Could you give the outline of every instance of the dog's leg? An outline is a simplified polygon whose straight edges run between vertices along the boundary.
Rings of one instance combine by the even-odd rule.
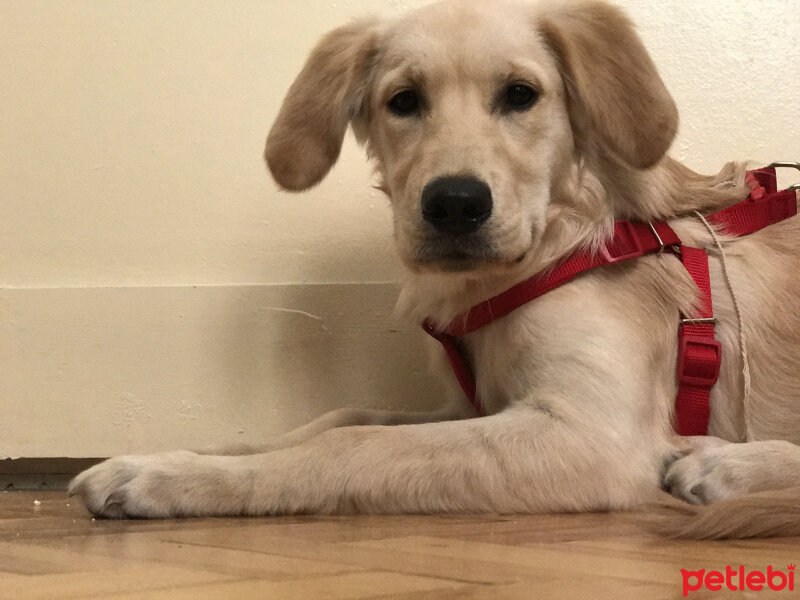
[[[699,438],[694,450],[674,462],[666,469],[663,480],[664,488],[673,495],[694,504],[709,503],[754,492],[783,489],[800,484],[800,447],[786,441],[764,441],[745,443],[729,443],[713,438]]]
[[[479,419],[390,427],[377,426],[334,428],[300,445],[266,454],[243,456],[209,456],[186,452],[113,458],[81,474],[72,482],[69,493],[80,495],[92,513],[107,517],[168,517],[366,512],[375,513],[495,512],[504,513],[603,510],[628,507],[647,499],[648,493],[657,491],[661,455],[649,434],[633,440],[603,437],[592,430],[554,417],[542,411],[526,408]]]
[[[426,412],[407,412],[359,408],[343,408],[328,412],[316,419],[281,436],[273,441],[257,445],[235,445],[201,451],[199,454],[240,455],[265,453],[294,446],[306,441],[330,429],[351,426],[384,425],[407,425],[464,419],[476,416],[474,411],[465,398],[460,396],[439,410]]]

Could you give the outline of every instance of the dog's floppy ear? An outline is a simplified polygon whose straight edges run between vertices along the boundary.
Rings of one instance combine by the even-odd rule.
[[[593,0],[580,0],[565,4],[541,15],[539,25],[547,41],[558,58],[567,89],[574,127],[591,127],[591,133],[627,163],[638,168],[651,167],[665,155],[675,136],[678,126],[678,114],[675,104],[629,19],[616,7]]]
[[[361,112],[366,93],[370,66],[376,50],[377,29],[373,20],[357,22],[334,30],[325,36],[313,50],[305,65],[290,88],[267,140],[265,158],[272,174],[278,184],[287,190],[302,191],[319,183],[337,160],[349,122]]]

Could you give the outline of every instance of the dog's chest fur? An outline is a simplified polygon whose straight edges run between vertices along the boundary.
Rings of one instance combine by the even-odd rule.
[[[556,416],[563,412],[600,410],[603,414],[631,398],[644,398],[646,388],[662,390],[658,402],[664,402],[674,390],[674,357],[676,342],[673,336],[677,326],[679,302],[666,299],[658,283],[658,273],[671,267],[655,257],[637,264],[586,275],[517,309],[510,314],[467,336],[462,341],[474,367],[479,397],[483,400],[487,414],[495,413],[515,402],[533,405]]]

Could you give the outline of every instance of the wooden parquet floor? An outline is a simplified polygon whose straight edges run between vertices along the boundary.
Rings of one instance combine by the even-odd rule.
[[[800,563],[800,539],[787,539],[705,543],[665,541],[640,531],[629,516],[604,514],[507,517],[304,517],[117,522],[93,520],[78,503],[58,492],[0,493],[0,600],[75,599],[136,600],[365,599],[565,599],[683,599],[682,569],[724,569],[728,564],[766,571],[767,564],[786,571],[788,563]],[[797,598],[798,591],[729,591],[689,591],[688,598]]]

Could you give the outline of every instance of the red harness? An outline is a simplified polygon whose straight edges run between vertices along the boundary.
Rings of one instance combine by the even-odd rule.
[[[710,390],[718,380],[721,360],[721,344],[715,338],[715,319],[713,313],[707,252],[703,249],[685,246],[667,222],[633,223],[625,219],[614,223],[614,235],[599,255],[585,251],[567,256],[554,268],[538,274],[479,304],[452,320],[446,328],[440,330],[429,318],[423,325],[424,330],[442,344],[460,385],[478,414],[483,414],[483,406],[477,395],[475,379],[471,367],[459,348],[458,338],[475,331],[571,280],[581,273],[597,267],[621,262],[654,253],[669,252],[678,256],[700,290],[702,305],[697,314],[688,319],[682,314],[678,328],[679,350],[677,376],[679,385],[675,411],[675,429],[681,435],[707,435],[710,410],[709,402]],[[726,235],[741,236],[753,233],[797,214],[797,198],[793,188],[778,192],[775,166],[786,166],[778,162],[770,167],[749,172],[747,176],[752,192],[748,198],[728,208],[705,217],[709,223],[717,226]]]

